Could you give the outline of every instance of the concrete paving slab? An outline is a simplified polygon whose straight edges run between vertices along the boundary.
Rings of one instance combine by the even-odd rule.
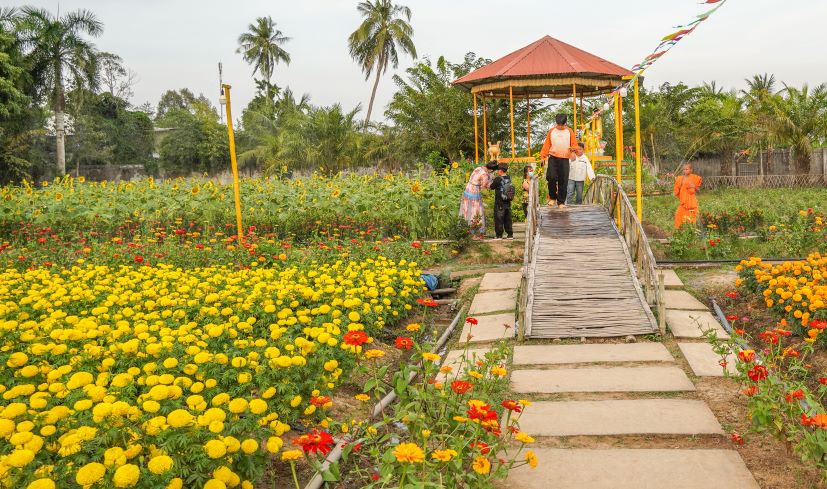
[[[643,434],[679,434],[694,435],[723,433],[721,426],[705,402],[696,400],[672,399],[639,399],[634,400],[570,401],[561,402],[539,401],[533,403],[520,417],[520,429],[534,436],[624,435]]]
[[[684,311],[667,309],[665,315],[667,324],[673,335],[677,338],[702,338],[704,330],[713,329],[717,332],[718,338],[729,338],[729,336],[717,320],[714,315],[707,311]]]
[[[720,364],[721,357],[713,351],[712,346],[707,343],[678,343],[679,348],[687,360],[696,376],[723,377],[723,369]],[[727,364],[726,367],[730,374],[736,372],[735,363],[735,359],[732,355],[728,355],[726,359]]]
[[[663,272],[664,278],[664,287],[667,289],[681,289],[685,286],[674,270],[668,269],[664,269],[657,272]]]
[[[522,278],[522,272],[507,272],[505,273],[486,273],[480,285],[479,291],[505,290],[518,289]]]
[[[515,330],[515,317],[514,313],[501,314],[477,317],[478,324],[473,326],[465,322],[459,341],[464,344],[468,339],[469,333],[471,336],[470,343],[479,343],[514,338]]]
[[[539,370],[512,370],[511,381],[512,390],[521,393],[605,392],[647,392],[694,391],[694,386],[681,369],[676,367],[595,367],[591,368]]]
[[[666,309],[689,310],[693,310],[708,311],[708,307],[687,292],[682,290],[664,290],[664,300]]]
[[[469,309],[468,315],[472,316],[504,311],[512,311],[516,310],[517,292],[516,288],[515,290],[484,292],[476,294]]]
[[[662,343],[635,343],[633,344],[590,344],[568,345],[535,345],[515,346],[513,365],[543,365],[604,362],[659,361],[670,362],[675,360]]]
[[[570,449],[534,448],[539,463],[535,470],[526,465],[512,471],[502,487],[526,489],[585,489],[699,489],[722,488],[755,489],[760,488],[738,453],[733,450],[709,449]]]

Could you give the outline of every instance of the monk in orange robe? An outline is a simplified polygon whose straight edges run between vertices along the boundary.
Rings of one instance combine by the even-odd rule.
[[[698,205],[696,193],[702,182],[701,177],[692,173],[693,169],[691,164],[683,164],[683,175],[677,177],[674,186],[674,195],[681,201],[675,214],[675,228],[679,228],[686,223],[695,224],[698,212]]]

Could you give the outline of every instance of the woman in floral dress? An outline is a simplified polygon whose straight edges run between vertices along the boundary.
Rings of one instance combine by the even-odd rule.
[[[485,167],[481,166],[474,169],[465,188],[460,206],[459,215],[467,221],[475,238],[483,238],[485,235],[485,224],[484,209],[481,192],[482,188],[489,188],[491,181],[490,173],[497,169],[498,165],[497,162],[489,162]]]

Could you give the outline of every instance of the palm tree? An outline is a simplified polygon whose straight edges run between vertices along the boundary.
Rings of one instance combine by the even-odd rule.
[[[103,31],[103,25],[91,11],[81,9],[58,17],[45,10],[32,7],[23,7],[17,22],[17,28],[31,67],[31,72],[40,83],[50,100],[55,117],[55,126],[57,170],[60,175],[65,174],[65,107],[66,103],[65,88],[67,81],[78,88],[85,85],[93,89],[96,84],[96,51],[94,45],[83,38],[83,34],[97,38]]]
[[[263,78],[268,87],[276,65],[282,61],[289,65],[291,60],[290,54],[281,46],[292,39],[283,35],[282,31],[276,28],[276,23],[269,17],[258,17],[255,24],[248,25],[248,31],[239,36],[237,53],[243,53],[243,60],[253,66],[253,73],[258,72]]]
[[[418,57],[412,39],[413,29],[409,23],[411,19],[411,11],[408,7],[394,4],[389,0],[367,0],[360,3],[357,8],[364,19],[358,29],[351,34],[348,41],[351,56],[357,61],[364,72],[367,80],[375,70],[375,79],[365,121],[365,127],[369,124],[378,84],[382,74],[386,72],[390,63],[394,68],[398,68],[399,58],[398,49],[414,58]]]
[[[776,81],[774,74],[755,74],[751,79],[745,79],[748,88],[741,91],[746,107],[746,113],[750,121],[750,125],[754,128],[749,138],[750,145],[759,155],[760,174],[763,174],[763,160],[760,155],[763,150],[768,150],[773,143],[773,128],[775,121],[772,109],[772,100],[778,96],[775,91]]]
[[[771,107],[775,119],[773,127],[774,136],[782,143],[790,146],[795,156],[797,173],[809,174],[813,146],[827,137],[827,84],[822,84],[811,90],[806,84],[800,89],[787,86],[781,91],[782,96],[773,99]]]

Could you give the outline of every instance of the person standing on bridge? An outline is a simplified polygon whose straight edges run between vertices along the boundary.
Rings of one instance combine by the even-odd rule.
[[[675,228],[678,229],[685,224],[695,225],[698,213],[698,202],[696,196],[697,191],[703,181],[701,177],[693,173],[693,168],[691,164],[687,163],[683,165],[683,175],[677,177],[674,186],[674,195],[678,198],[680,202],[675,215]]]
[[[548,157],[546,178],[548,183],[549,195],[548,205],[552,207],[557,205],[561,208],[565,208],[570,166],[569,158],[571,150],[577,147],[577,141],[574,131],[567,126],[567,114],[558,114],[555,119],[556,125],[549,130],[541,152],[541,160],[545,161]]]

